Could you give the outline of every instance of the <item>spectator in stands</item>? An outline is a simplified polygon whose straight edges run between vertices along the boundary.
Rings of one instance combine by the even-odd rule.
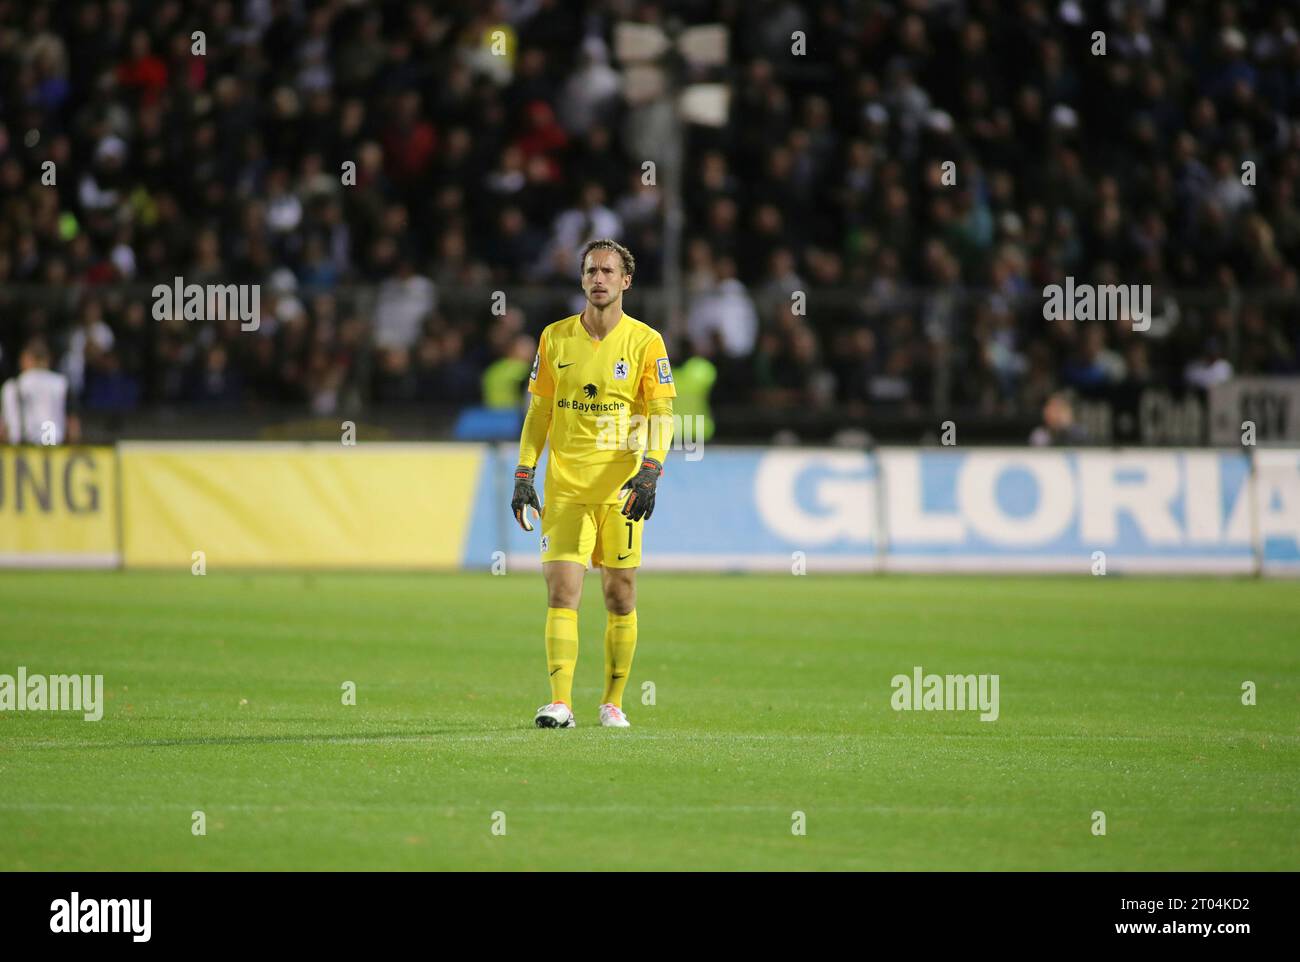
[[[1081,427],[1075,422],[1072,402],[1068,392],[1054,392],[1043,405],[1041,423],[1032,432],[1029,439],[1030,444],[1037,447],[1068,445],[1081,443],[1087,438]]]
[[[19,359],[19,374],[0,385],[0,442],[12,444],[51,444],[78,443],[80,432],[79,418],[68,410],[75,405],[66,376],[50,370],[51,355],[45,340],[33,338],[25,344]]]
[[[728,87],[730,111],[723,128],[687,127],[681,264],[662,265],[670,170],[645,184],[640,164],[659,155],[670,115],[610,56],[612,15],[558,3],[206,4],[191,0],[133,4],[90,0],[74,5],[6,4],[0,20],[0,304],[6,376],[30,333],[42,332],[75,394],[87,392],[99,356],[153,405],[197,402],[199,383],[237,384],[239,398],[329,409],[334,403],[476,396],[484,369],[510,352],[493,339],[481,294],[533,282],[571,289],[574,251],[591,235],[623,236],[637,250],[642,297],[667,265],[683,270],[685,316],[645,316],[668,333],[720,341],[717,396],[738,405],[780,396],[756,387],[759,361],[779,383],[802,383],[800,371],[835,369],[839,404],[968,405],[1009,416],[1033,416],[1064,383],[1114,398],[1134,384],[1132,332],[1064,333],[1034,308],[1044,285],[1063,281],[1153,283],[1175,306],[1166,327],[1146,335],[1144,378],[1164,387],[1212,383],[1235,371],[1296,372],[1300,335],[1295,309],[1254,301],[1253,290],[1295,299],[1300,248],[1300,142],[1287,132],[1300,128],[1300,15],[1284,4],[1026,4],[1011,17],[990,4],[857,5],[811,16],[796,3],[771,3],[757,19],[718,6],[731,31],[728,68],[690,74]],[[157,283],[181,275],[190,283],[263,284],[264,330],[228,341],[209,321],[143,323],[119,282]],[[760,343],[793,289],[810,292],[803,330]],[[450,296],[479,301],[438,329],[426,327]],[[788,56],[791,29],[812,29],[817,41],[804,59]],[[1096,58],[1085,38],[1103,29],[1111,51]],[[190,55],[191,30],[205,29],[206,55]],[[905,315],[914,332],[899,342],[890,324]],[[667,8],[652,0],[636,15],[659,20]],[[349,298],[346,308],[318,302],[322,291]],[[674,14],[690,25],[707,14],[685,7]],[[55,291],[74,291],[72,312]],[[988,296],[1007,305],[989,315]]]
[[[375,344],[381,348],[409,348],[413,346],[422,324],[436,308],[436,290],[432,280],[416,273],[412,256],[405,254],[397,256],[394,274],[380,283],[375,308]]]
[[[509,353],[490,364],[484,372],[482,380],[482,393],[483,403],[486,407],[498,409],[517,409],[522,406],[525,386],[528,380],[536,349],[536,342],[530,337],[519,335],[512,343]]]
[[[735,276],[735,261],[729,255],[715,260],[715,284],[711,289],[697,296],[691,305],[687,321],[688,334],[694,340],[709,340],[715,331],[720,335],[723,349],[731,357],[747,356],[753,352],[758,330],[758,317],[753,303],[744,286]]]

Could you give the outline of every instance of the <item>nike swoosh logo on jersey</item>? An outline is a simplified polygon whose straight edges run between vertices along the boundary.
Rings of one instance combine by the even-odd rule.
[[[556,365],[560,369],[570,366],[577,362],[570,362]]]

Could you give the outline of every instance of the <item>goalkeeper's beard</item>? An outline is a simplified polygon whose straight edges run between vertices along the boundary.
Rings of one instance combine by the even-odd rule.
[[[586,296],[589,305],[599,316],[608,313],[621,312],[621,304],[622,292],[604,292],[605,301],[601,302],[595,299],[596,295],[592,291],[587,291]]]

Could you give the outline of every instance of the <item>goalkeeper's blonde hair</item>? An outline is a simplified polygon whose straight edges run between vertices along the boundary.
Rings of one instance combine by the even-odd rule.
[[[633,276],[635,268],[635,260],[630,250],[613,239],[607,238],[593,240],[586,244],[581,253],[579,269],[583,271],[587,255],[594,250],[606,250],[615,252],[620,256],[624,272],[627,276]]]

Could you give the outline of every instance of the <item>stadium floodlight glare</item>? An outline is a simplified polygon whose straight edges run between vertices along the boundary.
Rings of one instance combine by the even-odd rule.
[[[614,48],[617,58],[625,64],[641,63],[658,60],[673,48],[693,68],[724,66],[728,62],[729,32],[724,24],[708,24],[685,27],[671,35],[658,26],[621,21],[614,27]]]
[[[677,50],[691,66],[701,68],[723,66],[728,62],[729,33],[726,27],[720,24],[708,24],[684,28],[676,39]]]
[[[725,126],[729,113],[730,95],[729,88],[724,84],[693,84],[686,87],[681,93],[678,99],[678,108],[682,119],[686,122],[704,126],[721,127]]]
[[[657,60],[672,46],[668,37],[658,26],[624,21],[614,25],[614,49],[616,58],[624,64]]]

